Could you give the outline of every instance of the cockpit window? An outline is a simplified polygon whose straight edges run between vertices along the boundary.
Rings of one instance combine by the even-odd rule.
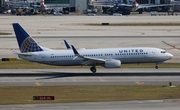
[[[166,51],[161,51],[161,53],[166,53]]]

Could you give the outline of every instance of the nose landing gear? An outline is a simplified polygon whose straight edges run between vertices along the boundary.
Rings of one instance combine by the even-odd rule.
[[[155,68],[158,69],[158,65],[164,63],[162,62],[156,62],[156,64]]]
[[[158,66],[156,64],[155,68],[158,69]]]

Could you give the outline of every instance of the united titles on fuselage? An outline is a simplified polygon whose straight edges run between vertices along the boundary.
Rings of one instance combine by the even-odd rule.
[[[131,49],[127,50],[119,50],[119,53],[136,53],[141,52],[142,54],[143,50],[144,49]]]

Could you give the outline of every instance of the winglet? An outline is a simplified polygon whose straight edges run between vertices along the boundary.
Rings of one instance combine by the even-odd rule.
[[[65,39],[64,42],[66,46],[67,49],[71,49],[71,47],[67,41]]]
[[[72,48],[75,55],[76,56],[80,56],[80,55],[73,45],[71,45]]]

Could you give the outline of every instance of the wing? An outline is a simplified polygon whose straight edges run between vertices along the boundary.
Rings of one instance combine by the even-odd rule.
[[[119,7],[119,8],[123,7],[121,8],[126,7],[132,7],[132,5],[126,4],[116,4],[112,5],[106,4],[108,5],[104,4],[91,4],[89,5],[96,6],[109,7]]]
[[[31,6],[40,8],[42,6],[40,5],[33,5]]]
[[[173,4],[166,4],[154,5],[149,5],[145,4],[147,5],[139,5],[138,9],[145,8],[155,7],[166,6],[171,6]]]
[[[126,4],[117,4],[116,7],[132,7],[132,5]]]
[[[73,45],[71,45],[71,46],[76,57],[74,58],[77,58],[78,57],[83,59],[84,60],[82,64],[83,65],[87,65],[98,64],[96,63],[101,64],[105,63],[106,60],[104,59],[96,58],[88,57],[80,55],[76,49],[75,49]]]
[[[114,5],[105,5],[101,4],[103,5],[99,4],[88,4],[92,6],[96,6],[107,7],[114,7]]]
[[[114,7],[116,4],[114,2],[104,1],[94,1],[90,4],[88,5],[92,6],[96,6],[109,7]]]

